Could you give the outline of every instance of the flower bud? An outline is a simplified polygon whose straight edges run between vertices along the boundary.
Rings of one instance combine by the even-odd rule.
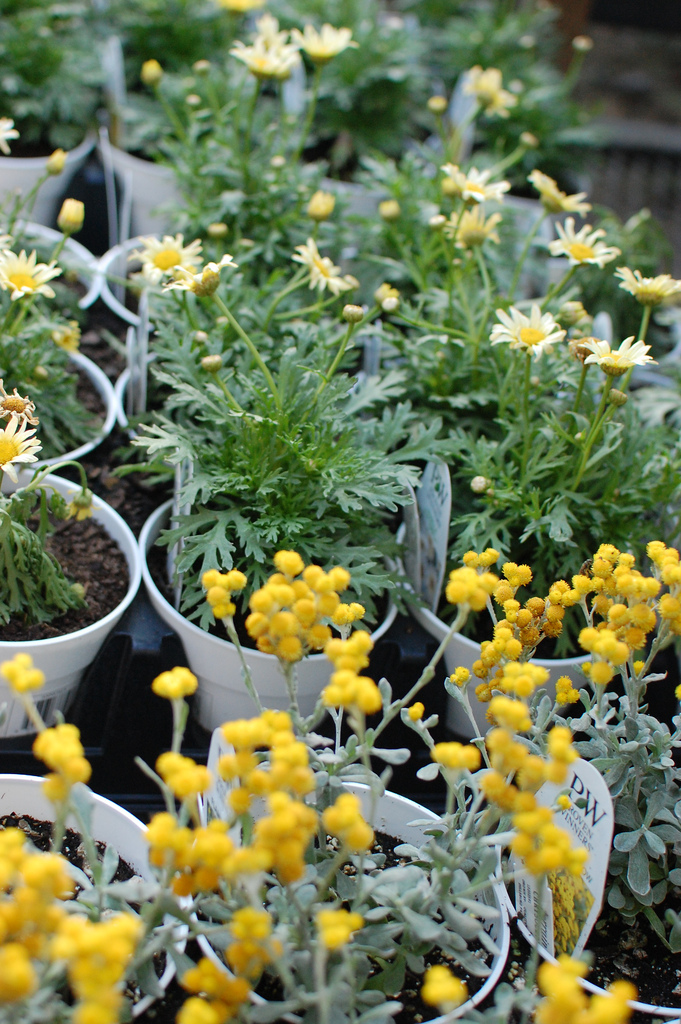
[[[392,312],[396,311],[399,307],[400,301],[398,297],[390,296],[383,300],[382,305],[382,309],[386,312]]]
[[[378,210],[380,216],[384,221],[391,222],[399,219],[401,212],[401,208],[397,200],[389,199],[379,203]]]
[[[209,338],[208,334],[202,330],[196,330],[193,335],[193,341],[198,344],[203,344],[207,342]]]
[[[45,367],[41,365],[37,365],[34,370],[33,376],[37,379],[43,381],[49,379],[49,372]]]
[[[626,404],[628,400],[628,396],[623,392],[615,388],[611,388],[608,394],[608,402],[615,407],[620,407]]]
[[[439,95],[435,95],[430,97],[427,103],[428,109],[433,113],[440,115],[444,114],[447,109],[448,103],[446,97]]]
[[[218,354],[211,354],[203,357],[200,362],[202,369],[211,374],[215,374],[222,368],[223,362],[222,357]]]
[[[279,154],[271,158],[270,162],[270,166],[275,169],[279,169],[283,168],[286,164],[286,159],[283,155]]]
[[[141,69],[140,77],[143,84],[150,87],[158,85],[163,76],[163,70],[159,62],[155,58],[144,62]]]
[[[193,93],[189,93],[185,98],[185,104],[191,107],[196,107],[200,106],[202,101],[200,95]]]
[[[428,223],[430,227],[434,230],[440,230],[444,227],[447,222],[446,216],[442,214],[436,214],[431,216]]]
[[[387,312],[393,312],[399,307],[399,291],[391,286],[387,283],[383,283],[374,294],[375,301],[381,308]]]
[[[520,136],[520,141],[522,145],[528,148],[535,149],[539,146],[539,140],[537,136],[528,131],[523,131]]]
[[[312,196],[307,207],[307,213],[309,217],[318,222],[326,221],[334,211],[335,203],[335,196],[331,193],[318,190]]]
[[[572,39],[572,46],[575,51],[585,53],[590,51],[593,47],[594,43],[591,37],[584,35],[578,35]]]
[[[210,238],[218,239],[226,236],[229,230],[228,226],[223,222],[211,222],[207,228],[207,233]]]
[[[65,234],[70,235],[80,231],[83,225],[84,219],[84,206],[83,202],[70,198],[66,198],[63,203],[57,219],[57,223],[60,230]]]
[[[195,73],[200,76],[204,76],[208,74],[211,68],[211,62],[205,59],[202,59],[197,61],[193,64],[192,68]]]
[[[353,304],[346,304],[343,308],[342,315],[344,320],[349,323],[358,323],[364,318],[364,312],[361,306]]]
[[[46,164],[46,168],[50,175],[56,176],[62,173],[66,162],[67,154],[63,149],[59,148],[54,150],[52,154],[48,158]]]
[[[486,492],[492,485],[491,481],[483,475],[477,475],[470,481],[470,488],[474,493],[478,494]]]

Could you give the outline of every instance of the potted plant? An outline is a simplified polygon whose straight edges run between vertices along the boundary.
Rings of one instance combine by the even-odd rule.
[[[461,668],[446,686],[473,723],[470,689],[476,684],[477,696],[488,708],[495,694],[506,693],[516,704],[517,714],[526,711],[523,759],[546,750],[546,731],[555,723],[565,723],[575,736],[575,749],[601,772],[614,802],[615,833],[609,860],[605,907],[589,941],[595,980],[611,977],[613,958],[637,985],[640,994],[632,1007],[654,1016],[672,1017],[678,1013],[673,967],[680,943],[676,896],[678,873],[676,852],[681,834],[676,811],[680,779],[674,756],[681,742],[675,710],[680,692],[655,695],[657,691],[670,690],[674,683],[659,671],[659,654],[673,643],[679,631],[679,553],[658,540],[647,544],[648,572],[638,569],[634,555],[603,543],[578,572],[552,584],[542,613],[535,598],[523,601],[520,579],[512,576],[513,567],[504,567],[504,577],[494,592],[493,642],[483,643],[482,658],[471,675]],[[583,624],[578,636],[583,658],[581,682],[564,677],[558,685],[556,701],[545,690],[547,674],[533,662],[522,664],[523,633],[528,627],[522,616],[529,616],[537,629],[563,624],[563,616],[577,616]],[[572,954],[581,929],[559,930],[554,916],[556,954]],[[468,559],[471,569],[484,577],[495,564],[494,553],[487,552]],[[646,951],[629,963],[627,948]],[[667,707],[666,714],[654,708]]]
[[[256,583],[263,581],[272,548],[284,543],[301,546],[304,557],[326,567],[343,561],[353,573],[355,597],[366,606],[373,625],[378,626],[386,616],[398,577],[385,563],[396,550],[393,518],[410,499],[409,489],[418,481],[418,461],[439,455],[433,439],[438,426],[417,427],[408,404],[386,407],[386,396],[398,397],[402,387],[399,373],[384,384],[370,377],[360,383],[340,368],[353,358],[353,336],[375,314],[343,301],[355,284],[310,242],[292,256],[303,265],[287,283],[260,294],[245,283],[229,255],[202,268],[188,263],[167,269],[164,296],[152,295],[152,318],[156,328],[152,374],[167,391],[162,407],[149,413],[132,445],[146,451],[145,466],[189,466],[178,485],[173,515],[168,507],[150,520],[141,540],[148,556],[160,531],[162,543],[174,551],[173,586],[182,581],[177,610],[198,624],[184,623],[159,592],[159,575],[151,592],[158,608],[193,646],[210,624],[200,585],[200,573],[217,562],[228,570],[251,556]],[[223,654],[217,655],[216,638],[204,634],[202,646],[216,650],[191,665],[203,679],[211,672],[211,690],[223,688],[225,678],[215,658],[227,656],[226,637],[221,641]],[[211,727],[226,708],[210,710],[212,696],[200,690],[200,719]],[[307,664],[322,669],[322,680],[309,680],[313,704],[326,672],[322,657],[312,657]],[[269,695],[279,689],[273,659],[255,655],[262,669],[269,659]],[[155,268],[153,247],[141,254],[148,280]],[[241,309],[261,324],[249,333],[241,324]],[[313,285],[320,297],[311,305],[297,294]],[[325,314],[332,306],[343,308],[339,323]],[[296,317],[296,301],[303,304],[304,319]]]
[[[2,586],[0,590],[0,617],[4,625],[0,651],[4,658],[31,653],[40,671],[49,676],[40,710],[48,720],[66,710],[85,669],[138,591],[141,573],[137,544],[129,528],[113,509],[93,497],[80,464],[66,461],[52,468],[75,465],[80,473],[80,487],[49,473],[50,466],[31,475],[24,467],[37,462],[41,446],[36,437],[36,407],[29,398],[4,393],[3,428],[0,432],[2,484],[0,503],[2,534]],[[3,735],[27,734],[35,730],[35,722],[27,717],[23,707],[4,686]],[[79,545],[76,532],[58,530],[62,557],[80,574],[89,571],[89,584],[68,577],[54,553],[56,541],[50,539],[57,523],[73,518],[77,531],[87,530]],[[91,519],[97,525],[80,527],[81,522]]]
[[[518,808],[525,808],[513,825],[494,784],[498,772],[480,769],[482,750],[455,743],[435,743],[430,732],[436,723],[418,700],[442,651],[442,646],[408,694],[394,701],[387,680],[378,686],[362,672],[371,643],[365,632],[345,627],[345,639],[331,639],[326,651],[336,669],[312,716],[300,717],[293,698],[290,713],[264,710],[254,719],[227,722],[220,732],[223,749],[213,771],[180,753],[188,698],[196,689],[197,679],[184,667],[164,672],[153,681],[154,692],[172,701],[174,728],[171,749],[145,770],[159,782],[167,809],[153,817],[148,828],[149,858],[157,884],[105,885],[103,890],[111,899],[137,896],[146,928],[136,927],[134,938],[142,943],[121,956],[116,980],[135,968],[164,933],[167,943],[173,918],[187,924],[190,936],[205,936],[220,953],[220,963],[205,955],[192,967],[173,950],[186,1000],[177,1018],[182,1022],[225,1012],[225,1004],[247,1021],[306,1011],[314,1021],[327,1021],[333,1005],[344,1021],[363,1011],[388,1022],[398,1010],[407,969],[415,973],[425,1015],[444,1023],[470,1009],[460,970],[485,978],[484,956],[470,954],[476,938],[490,953],[496,949],[489,925],[503,921],[503,911],[484,895],[493,892],[498,846],[526,844],[524,870],[541,877],[557,858],[578,876],[586,858],[549,819],[537,834],[528,833],[532,788],[516,777]],[[400,715],[431,750],[431,777],[442,776],[447,786],[444,814],[409,822],[418,806],[404,807],[397,864],[391,866],[388,837],[375,835],[371,822],[391,828],[382,799],[390,767],[377,776],[374,766],[404,760],[408,752],[381,748],[377,743],[390,721]],[[76,736],[66,744],[66,725],[41,732],[35,745],[53,771],[46,785],[61,811],[81,805],[75,777],[88,774]],[[453,574],[451,595],[459,607],[456,626],[484,603],[498,580],[466,568]],[[35,988],[17,983],[9,996],[18,1012],[47,988],[43,951],[11,950]],[[564,781],[575,755],[559,726],[549,736],[549,754],[538,758],[540,775]],[[205,581],[212,613],[231,619],[231,594],[246,581],[213,571]],[[296,552],[280,551],[275,562],[279,571],[253,597],[258,605],[265,593],[310,575]],[[512,746],[525,721],[511,714],[513,702],[502,696],[494,706],[500,732]],[[30,708],[30,665],[4,664],[2,670]],[[627,1019],[622,1005],[632,986],[613,990],[611,1020]],[[325,707],[334,719],[333,735],[326,742],[317,730]],[[447,953],[448,964],[425,965],[428,950]],[[269,978],[279,980],[265,1005],[258,990]],[[56,942],[45,951],[58,961],[66,957],[65,945]],[[533,1008],[539,1002],[530,985],[520,1000]],[[572,979],[584,966],[576,962],[561,968]],[[213,812],[202,823],[199,806],[207,800]]]
[[[386,315],[382,333],[386,367],[409,366],[409,397],[424,416],[442,415],[450,444],[451,514],[429,494],[419,496],[422,509],[432,520],[422,533],[423,553],[444,573],[445,563],[455,564],[470,550],[492,548],[533,567],[537,597],[545,598],[552,580],[567,571],[574,558],[587,560],[603,532],[641,553],[653,524],[666,535],[675,536],[678,480],[678,448],[671,428],[644,421],[629,383],[635,368],[655,362],[646,339],[652,311],[680,287],[668,274],[645,279],[637,268],[618,266],[619,248],[610,244],[604,229],[586,223],[578,229],[574,216],[589,214],[585,194],[566,195],[548,175],[535,170],[529,177],[542,202],[533,222],[521,229],[514,211],[504,209],[509,183],[493,169],[444,164],[437,182],[426,176],[423,157],[406,160],[401,172],[382,164],[383,180],[399,209],[390,221],[373,220],[366,246],[389,279],[376,292]],[[593,313],[581,302],[581,283],[613,269],[621,298],[627,291],[640,299],[637,333],[621,341],[593,337]],[[432,619],[442,598],[436,574],[414,614],[441,636],[445,627]],[[560,657],[577,657],[576,634],[565,630],[553,652]],[[467,651],[451,651],[451,668],[477,658],[472,642]],[[540,241],[541,227],[550,221],[557,237]],[[449,528],[448,547],[439,539]],[[426,553],[426,545],[436,545],[435,555]]]
[[[84,162],[94,143],[94,136],[86,134],[96,126],[96,112],[101,102],[102,66],[92,14],[76,3],[56,4],[39,0],[8,4],[3,12],[3,62],[8,71],[0,88],[3,134],[2,156],[0,160],[0,194],[4,199],[18,189],[26,198],[42,178],[44,184],[30,214],[37,223],[52,224],[57,212],[57,201],[64,191],[66,182]],[[20,139],[18,143],[12,142],[12,151],[4,138],[7,132],[10,140]],[[64,178],[58,176],[63,168]]]

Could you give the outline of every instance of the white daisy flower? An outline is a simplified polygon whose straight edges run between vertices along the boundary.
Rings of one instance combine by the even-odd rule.
[[[458,166],[449,163],[442,166],[441,170],[445,173],[445,178],[442,183],[442,188],[445,194],[452,196],[460,196],[465,202],[478,203],[489,201],[503,201],[503,195],[511,189],[509,181],[490,182],[491,170],[478,171],[475,167],[466,172],[462,171]]]
[[[296,247],[296,253],[292,257],[293,261],[298,262],[308,267],[310,271],[310,279],[309,286],[312,290],[317,287],[322,291],[328,288],[333,295],[337,296],[342,292],[355,287],[355,281],[348,276],[343,277],[340,268],[334,265],[330,258],[321,256],[315,242],[312,238],[308,238],[307,243]]]
[[[220,281],[220,272],[222,268],[228,266],[234,268],[238,266],[231,255],[225,253],[218,263],[210,262],[203,267],[200,272],[195,273],[180,266],[176,267],[174,271],[175,277],[163,286],[164,290],[171,290],[175,289],[192,292],[200,297],[210,296],[216,291]]]
[[[634,341],[634,336],[630,336],[621,343],[618,349],[612,349],[608,341],[592,338],[580,339],[580,345],[591,353],[584,359],[585,364],[597,364],[609,376],[619,377],[634,366],[640,366],[656,362],[648,353],[651,347],[640,340]]]
[[[18,483],[17,473],[14,467],[17,464],[27,464],[37,461],[37,452],[41,450],[42,446],[34,436],[35,428],[29,429],[26,418],[11,415],[4,429],[0,431],[0,475],[5,471],[13,482]]]
[[[258,33],[250,46],[240,41],[235,42],[230,54],[243,62],[257,78],[283,80],[289,77],[293,69],[301,60],[298,45],[290,42],[290,33],[279,30],[278,20],[269,14],[264,14],[256,23]]]
[[[659,275],[651,278],[642,276],[639,270],[632,271],[627,267],[617,267],[614,276],[621,279],[620,287],[633,295],[643,306],[655,306],[676,298],[681,294],[681,281],[674,279],[668,274]]]
[[[497,115],[505,118],[509,116],[509,109],[517,104],[517,98],[510,92],[502,88],[502,74],[500,70],[494,67],[483,69],[479,64],[468,70],[464,86],[464,93],[475,95],[487,116]]]
[[[557,183],[554,179],[535,168],[528,177],[528,180],[539,193],[542,204],[549,213],[574,213],[582,215],[591,210],[591,204],[584,202],[587,194],[583,192],[569,195],[558,188]]]
[[[7,141],[19,138],[19,133],[14,127],[14,122],[11,118],[0,117],[0,150],[5,155],[10,155],[10,148]]]
[[[300,49],[304,50],[315,64],[324,64],[349,47],[357,48],[359,43],[352,41],[352,31],[348,28],[337,29],[326,22],[322,27],[321,32],[317,32],[311,24],[305,25],[302,33],[297,29],[293,29],[291,34]]]
[[[61,274],[61,269],[57,267],[54,260],[49,264],[37,263],[35,249],[28,258],[24,250],[18,255],[9,250],[3,250],[0,254],[0,287],[11,292],[10,300],[16,300],[28,295],[42,294],[49,298],[54,298],[55,294],[47,282]]]
[[[178,267],[193,273],[200,265],[199,257],[202,250],[201,241],[195,240],[185,247],[182,233],[174,236],[164,235],[161,240],[153,236],[139,238],[143,248],[130,253],[129,260],[138,259],[142,264],[141,277],[153,284],[158,284],[165,277],[173,273]]]
[[[550,346],[563,340],[566,334],[550,313],[542,314],[539,305],[534,304],[528,317],[512,305],[507,313],[500,308],[495,311],[500,322],[493,327],[490,337],[491,344],[509,343],[512,349],[520,349],[533,354],[538,359]]]
[[[575,219],[569,216],[564,225],[557,223],[556,228],[559,238],[549,243],[549,250],[553,256],[566,256],[569,260],[571,265],[592,264],[602,267],[620,255],[621,250],[613,246],[608,246],[600,240],[605,237],[606,233],[603,229],[592,230],[591,225],[585,225],[576,234],[574,230]]]

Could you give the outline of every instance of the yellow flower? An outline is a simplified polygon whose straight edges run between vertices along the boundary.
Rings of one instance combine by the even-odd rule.
[[[56,148],[47,160],[46,167],[49,173],[54,176],[61,174],[65,165],[67,157],[67,153],[62,148]]]
[[[389,284],[385,282],[374,292],[374,297],[377,304],[386,312],[395,312],[399,306],[400,300],[400,292]]]
[[[129,254],[129,260],[140,260],[142,264],[141,276],[152,284],[158,284],[163,278],[181,268],[189,272],[195,271],[200,264],[199,256],[202,250],[201,242],[197,239],[185,247],[182,233],[174,236],[164,235],[161,240],[154,237],[142,237],[140,241],[144,247]]]
[[[37,452],[41,450],[42,446],[37,439],[33,437],[36,429],[28,429],[27,420],[15,416],[11,416],[4,429],[0,431],[0,476],[4,471],[15,483],[19,481],[14,465],[19,464],[27,464],[37,461]]]
[[[198,684],[197,678],[187,667],[179,666],[158,675],[152,682],[152,691],[157,695],[171,700],[180,699],[190,695],[196,691]]]
[[[454,976],[445,965],[433,965],[426,970],[424,977],[424,982],[421,988],[421,996],[424,1002],[431,1006],[436,1006],[444,1014],[451,1012],[463,1003],[468,997],[467,987],[460,979]]]
[[[497,309],[496,313],[500,322],[493,327],[490,337],[491,344],[510,343],[511,349],[519,349],[527,353],[532,353],[537,360],[550,346],[563,340],[566,333],[548,312],[542,314],[539,305],[533,303],[529,318],[513,306],[506,312],[502,309]]]
[[[517,99],[513,94],[502,88],[502,75],[500,70],[494,67],[483,69],[479,64],[468,70],[464,86],[464,92],[475,96],[488,116],[496,115],[505,118],[509,116],[509,110],[517,104]]]
[[[452,741],[436,743],[431,752],[431,756],[434,761],[446,768],[454,770],[466,769],[470,771],[475,771],[480,767],[481,759],[480,751],[475,747]]]
[[[68,352],[78,352],[81,334],[80,328],[77,321],[71,319],[68,324],[54,329],[51,333],[51,338],[56,345]]]
[[[639,270],[632,271],[627,267],[618,267],[613,275],[621,279],[620,287],[634,296],[641,305],[648,306],[654,306],[676,298],[681,294],[681,281],[673,279],[670,275],[665,274],[650,278],[642,276]]]
[[[61,269],[57,267],[54,260],[47,264],[36,262],[36,254],[34,250],[28,258],[24,250],[18,255],[8,250],[4,250],[0,255],[0,287],[11,292],[10,298],[15,301],[26,295],[42,294],[49,298],[54,298],[55,294],[47,282],[61,274]]]
[[[401,214],[401,208],[399,202],[394,199],[387,199],[380,202],[378,208],[379,216],[384,220],[388,222],[397,220]]]
[[[498,721],[500,725],[514,732],[519,731],[524,731],[532,727],[527,706],[523,702],[501,695],[497,695],[491,700],[489,710],[494,719]]]
[[[25,653],[18,653],[11,661],[7,661],[0,664],[0,671],[5,677],[11,689],[18,694],[42,687],[45,681],[45,675],[41,670],[34,668],[31,656]]]
[[[461,197],[465,202],[474,203],[482,203],[488,201],[502,201],[504,193],[509,192],[510,186],[509,181],[490,182],[491,170],[478,171],[475,167],[466,172],[462,171],[457,165],[447,163],[440,168],[446,174],[441,186],[447,195]]]
[[[414,722],[419,721],[423,718],[425,708],[422,702],[417,702],[407,709],[407,713],[410,720]]]
[[[218,263],[210,262],[203,267],[200,272],[195,273],[180,265],[176,266],[173,271],[175,278],[163,286],[165,290],[177,289],[192,292],[201,298],[214,294],[220,282],[220,272],[223,267],[237,268],[237,265],[230,254],[224,254]]]
[[[37,987],[37,977],[33,968],[30,955],[25,946],[18,942],[9,942],[0,947],[0,1001],[8,1003],[17,1002],[31,995]]]
[[[549,243],[549,251],[554,256],[566,256],[572,266],[576,266],[584,264],[596,265],[602,268],[618,256],[621,251],[616,247],[606,245],[602,240],[607,233],[602,229],[592,230],[591,225],[584,225],[578,232],[574,231],[574,218],[568,216],[564,225],[557,222],[556,227],[559,238]]]
[[[327,909],[316,912],[316,922],[320,940],[328,950],[336,950],[349,942],[355,932],[362,928],[364,922],[362,917],[359,913],[341,909]]]
[[[0,151],[6,155],[10,155],[10,148],[7,140],[19,138],[19,132],[14,127],[14,122],[11,118],[0,117]]]
[[[218,5],[229,11],[237,13],[245,13],[251,10],[257,9],[264,6],[265,0],[216,0]]]
[[[83,488],[75,494],[73,499],[68,505],[68,518],[74,518],[78,521],[82,521],[93,516],[93,493],[87,488]]]
[[[597,364],[609,376],[622,376],[630,367],[657,362],[648,353],[651,347],[640,340],[634,341],[634,336],[630,336],[621,343],[618,349],[612,349],[608,341],[591,338],[582,339],[581,345],[591,353],[585,358],[585,364]]]
[[[584,192],[568,195],[559,189],[555,180],[542,172],[536,169],[528,176],[528,180],[540,194],[541,203],[549,213],[573,212],[582,215],[591,210],[591,204],[584,202],[586,196]]]
[[[359,852],[368,850],[374,842],[374,834],[372,829],[362,816],[360,799],[354,794],[348,793],[342,793],[336,800],[334,804],[324,810],[322,817],[323,825],[331,835],[339,838],[352,852]]]
[[[302,33],[297,29],[293,29],[291,35],[298,45],[310,58],[316,64],[321,65],[325,64],[348,47],[358,48],[358,44],[351,40],[352,32],[350,28],[343,28],[337,29],[326,22],[322,27],[321,32],[317,32],[312,25],[306,24]]]
[[[328,257],[321,257],[314,239],[308,238],[307,243],[296,247],[296,253],[292,257],[293,261],[308,267],[310,274],[309,288],[313,289],[317,287],[321,291],[327,289],[335,296],[354,287],[354,283],[347,277],[341,276],[341,269],[333,264],[332,260]]]

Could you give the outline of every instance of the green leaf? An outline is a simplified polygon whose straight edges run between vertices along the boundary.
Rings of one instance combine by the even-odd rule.
[[[632,891],[639,896],[643,896],[650,892],[650,882],[649,859],[641,843],[633,848],[629,854],[629,858],[627,876],[627,881]]]

